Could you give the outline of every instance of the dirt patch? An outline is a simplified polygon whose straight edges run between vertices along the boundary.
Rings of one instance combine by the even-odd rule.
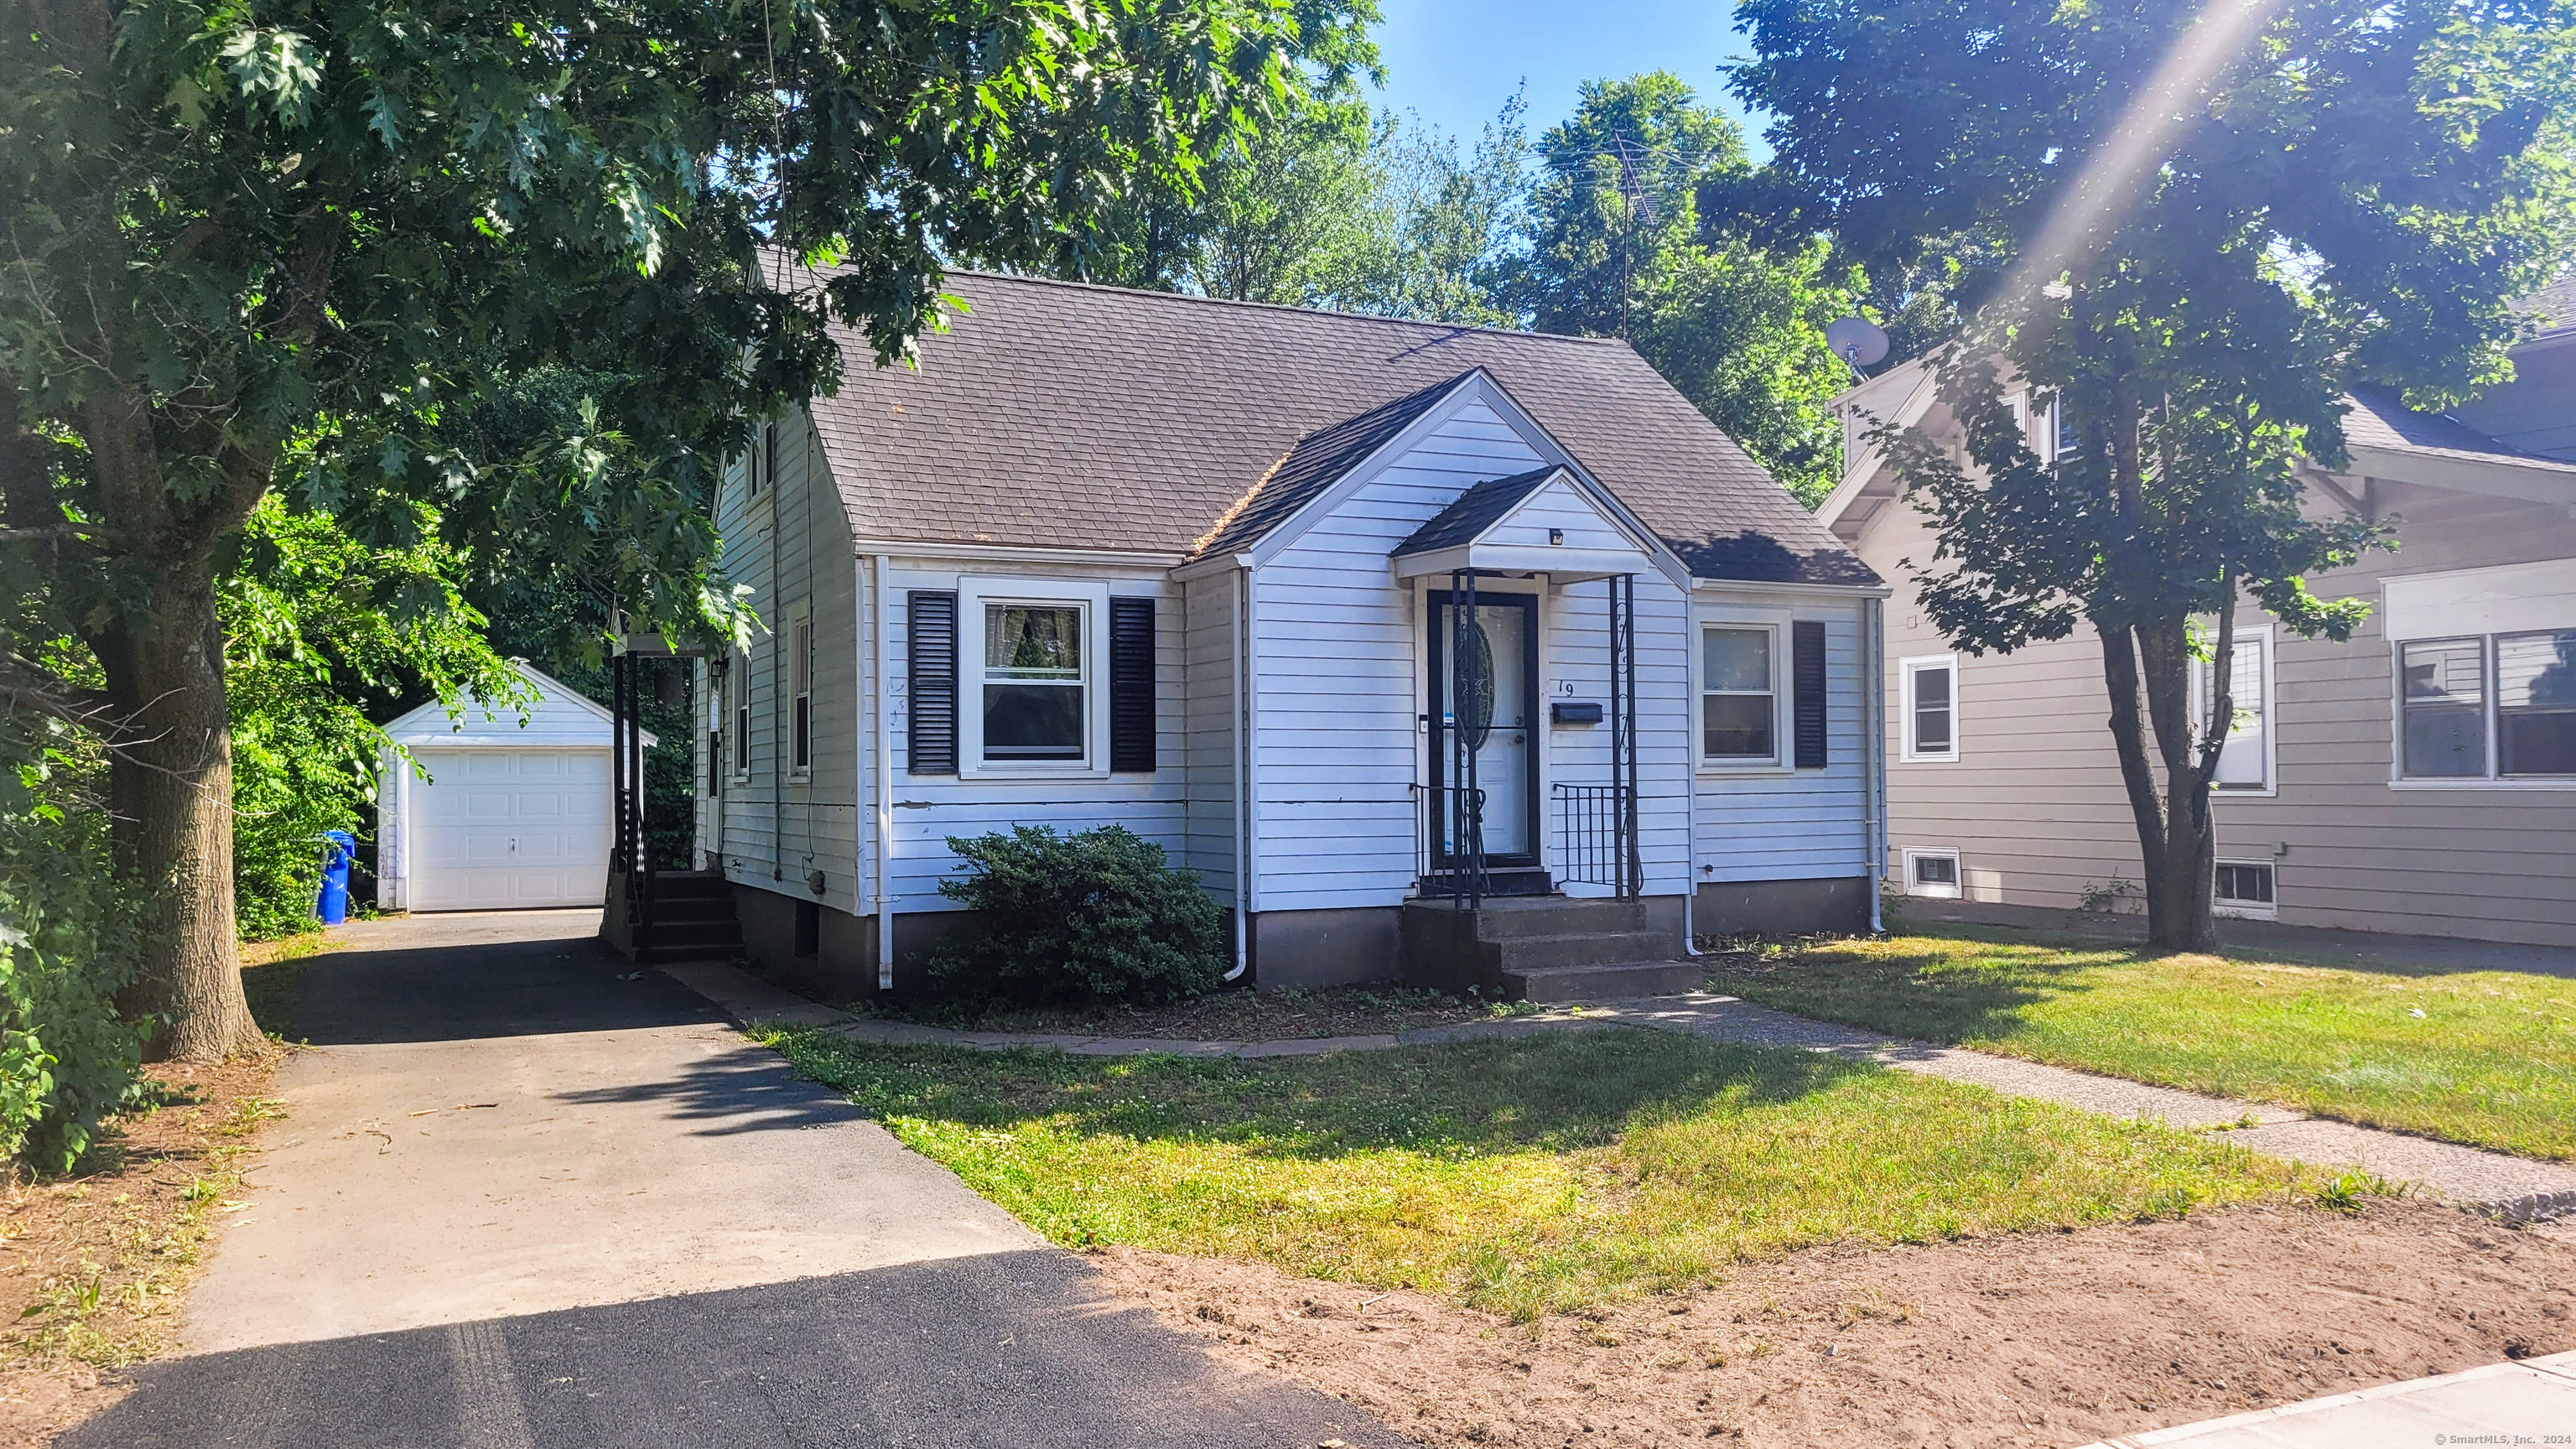
[[[1592,1316],[1520,1325],[1432,1297],[1314,1280],[1247,1263],[1108,1249],[1093,1258],[1116,1287],[1246,1365],[1285,1373],[1341,1397],[1427,1445],[1876,1444],[2061,1447],[2515,1357],[2576,1349],[2576,1228],[2504,1229],[2433,1203],[2375,1202],[2354,1218],[2314,1209],[2241,1209],[2155,1223],[1874,1250],[1826,1248],[1746,1266],[1715,1289],[1660,1296]]]
[[[265,1097],[278,1055],[209,1067],[164,1063],[146,1069],[165,1086],[155,1109],[114,1118],[76,1172],[49,1182],[10,1181],[0,1193],[0,1446],[40,1445],[121,1397],[126,1388],[104,1371],[169,1350],[208,1234],[233,1203],[254,1133],[276,1110]]]
[[[975,1031],[1085,1034],[1098,1036],[1182,1040],[1249,1041],[1392,1033],[1408,1029],[1531,1013],[1537,1009],[1524,1003],[1486,1002],[1429,991],[1390,987],[1271,992],[1232,990],[1160,1007],[1109,1006],[976,1010],[932,1002],[856,1007],[860,1014]]]

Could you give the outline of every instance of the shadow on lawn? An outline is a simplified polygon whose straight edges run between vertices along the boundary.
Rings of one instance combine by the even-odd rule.
[[[1867,942],[1821,942],[1775,957],[1743,955],[1716,958],[1709,966],[1710,986],[1778,1009],[1900,1036],[1945,1043],[2008,1038],[2025,1027],[2024,1009],[2057,997],[2090,989],[2085,972],[2151,961],[2161,954],[2139,943],[2065,936],[2047,937],[2000,928],[1948,928],[1932,939],[1975,944],[1983,949],[1970,959],[1938,946],[1905,951]]]
[[[1236,1146],[1251,1156],[1320,1160],[1384,1150],[1472,1156],[1537,1149],[1560,1151],[1608,1145],[1638,1126],[1707,1113],[1796,1102],[1881,1070],[1873,1064],[1799,1050],[1732,1047],[1641,1029],[1616,1028],[1560,1036],[1258,1062],[1165,1057],[1089,1058],[1042,1052],[990,1053],[944,1048],[878,1048],[809,1038],[788,1048],[803,1070],[849,1097],[868,1117],[905,1117],[984,1131],[1007,1131],[1028,1121],[1051,1121],[1085,1136],[1194,1140]]]

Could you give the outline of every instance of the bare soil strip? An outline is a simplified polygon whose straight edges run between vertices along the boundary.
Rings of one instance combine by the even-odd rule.
[[[1118,1288],[1247,1366],[1281,1372],[1339,1396],[1427,1445],[1880,1444],[2048,1449],[2496,1361],[2576,1349],[2576,1227],[2508,1229],[2429,1202],[2374,1200],[2353,1217],[2316,1209],[2238,1209],[2152,1223],[1880,1249],[1823,1248],[1746,1266],[1714,1289],[1661,1296],[1599,1314],[1521,1326],[1417,1292],[1384,1293],[1243,1263],[1110,1248],[1092,1258]]]
[[[279,1057],[273,1054],[211,1067],[166,1063],[145,1068],[166,1087],[162,1106],[112,1119],[78,1172],[48,1182],[10,1181],[0,1196],[0,1446],[40,1445],[124,1395],[125,1387],[108,1371],[170,1350],[210,1232],[239,1201],[236,1194],[254,1134],[275,1111],[264,1095]]]

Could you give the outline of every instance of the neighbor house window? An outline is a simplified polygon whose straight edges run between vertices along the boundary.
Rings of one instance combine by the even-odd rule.
[[[1907,895],[1955,900],[1960,897],[1962,875],[1959,852],[1955,849],[1909,848],[1903,852]]]
[[[1701,710],[1702,762],[1717,765],[1770,765],[1779,760],[1778,629],[1768,625],[1748,626],[1707,626],[1702,629]]]
[[[2240,627],[2234,639],[2230,675],[2231,719],[2212,784],[2220,790],[2250,793],[2266,793],[2274,788],[2274,746],[2270,726],[2274,681],[2273,630],[2268,626]],[[2195,722],[2208,718],[2210,665],[2194,662],[2192,709]]]
[[[790,722],[791,768],[798,773],[810,772],[813,671],[813,625],[808,614],[796,619],[792,626],[791,674],[792,698]]]
[[[1957,701],[1957,659],[1954,654],[1901,659],[1902,757],[1907,762],[1948,762],[1958,760]]]
[[[1105,673],[1108,601],[1105,585],[971,578],[960,582],[959,655],[963,668],[959,750],[963,773],[1104,771],[1108,727]]]
[[[2495,641],[2498,767],[2504,777],[2576,777],[2576,629],[2499,635]]]
[[[2396,646],[2399,677],[2399,767],[2402,778],[2422,780],[2543,780],[2576,778],[2576,630],[2546,630],[2406,642]]]
[[[2276,915],[2275,868],[2271,862],[2221,861],[2215,865],[2214,905],[2223,914],[2269,916]]]

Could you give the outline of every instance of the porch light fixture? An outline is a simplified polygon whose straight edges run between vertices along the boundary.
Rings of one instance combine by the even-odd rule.
[[[1548,540],[1551,545],[1562,545],[1564,541],[1564,532],[1562,528],[1552,527],[1548,529]]]

